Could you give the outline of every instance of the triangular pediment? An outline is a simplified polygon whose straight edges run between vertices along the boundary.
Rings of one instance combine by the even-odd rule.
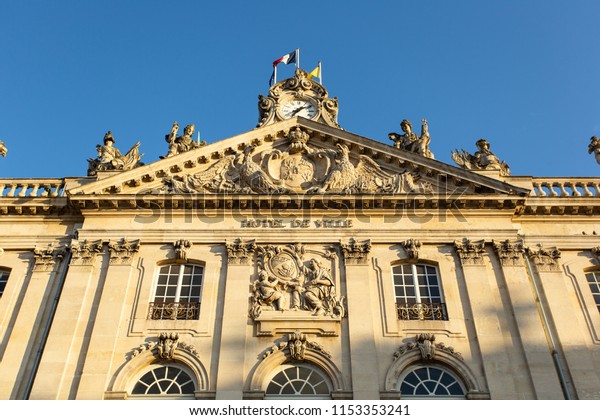
[[[412,194],[442,195],[459,194],[463,196],[478,195],[503,195],[517,197],[526,195],[528,191],[499,180],[459,168],[344,131],[338,128],[301,118],[294,118],[254,130],[136,168],[116,173],[69,190],[68,194],[73,198],[106,196],[175,195],[199,194],[206,195],[294,195],[337,194],[358,196],[366,194],[388,196]]]

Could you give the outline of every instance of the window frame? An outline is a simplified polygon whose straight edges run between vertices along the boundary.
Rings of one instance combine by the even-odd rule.
[[[588,286],[588,290],[589,290],[592,296],[592,300],[593,300],[600,314],[600,270],[596,270],[592,270],[584,272],[586,282]],[[593,276],[593,281],[590,281],[589,276]],[[595,286],[598,290],[594,292],[593,286]]]
[[[404,321],[416,321],[420,320],[437,321],[447,321],[449,320],[440,273],[438,265],[427,261],[403,261],[391,265],[391,271],[392,285],[397,319]],[[421,293],[421,287],[426,287],[428,291],[433,287],[437,287],[438,291],[438,295],[432,296],[430,292],[429,295],[424,297]],[[414,295],[410,296],[406,294],[400,296],[397,291],[401,287],[405,292],[407,287],[411,287],[414,291]],[[419,283],[420,275],[417,270],[419,266],[423,267],[424,284]],[[407,275],[404,267],[410,266],[410,275]],[[436,285],[430,282],[431,277],[435,277]],[[401,272],[396,274],[395,270],[401,266]],[[411,278],[411,283],[404,282],[407,278]],[[428,268],[433,269],[434,273],[429,273]],[[402,283],[395,281],[398,277]],[[414,299],[414,302],[409,301]]]
[[[6,289],[10,275],[12,270],[6,267],[0,267],[0,299]],[[6,277],[3,276],[5,275]]]
[[[127,393],[129,399],[178,399],[186,400],[191,399],[196,399],[195,395],[198,390],[198,380],[190,369],[188,369],[183,363],[163,362],[148,364],[146,367],[139,371],[135,378],[132,382]],[[176,368],[188,376],[192,382],[194,390],[192,393],[180,394],[145,394],[133,393],[136,387],[144,376],[150,372],[157,370],[163,368]]]
[[[397,384],[397,388],[401,393],[401,399],[433,399],[456,400],[462,400],[467,398],[468,390],[466,385],[460,375],[445,366],[438,363],[426,364],[419,363],[409,366],[399,377]],[[461,394],[439,395],[434,394],[424,395],[406,394],[402,393],[402,387],[409,375],[414,374],[415,377],[420,380],[414,388],[416,390],[420,385],[427,389],[427,385],[423,385],[426,381],[414,372],[423,369],[427,369],[428,379],[430,382],[436,380],[431,378],[429,370],[432,369],[437,369],[443,373],[437,378],[437,384],[435,388],[437,390],[440,385],[440,380],[444,375],[450,376],[461,389]],[[441,384],[445,388],[448,386],[444,384]],[[410,382],[409,386],[413,386]]]
[[[333,385],[331,380],[327,374],[323,370],[311,363],[291,363],[287,362],[280,365],[272,371],[268,381],[266,382],[264,398],[266,400],[288,400],[292,399],[297,400],[309,399],[314,400],[328,400],[332,399]],[[300,368],[304,368],[312,371],[311,375],[315,373],[319,375],[328,388],[329,392],[328,394],[306,394],[302,395],[292,394],[269,394],[268,391],[269,387],[277,375],[291,369],[298,369]],[[281,386],[282,389],[292,381],[288,381]],[[306,381],[311,387],[313,385],[308,382],[309,377]]]
[[[158,266],[158,268],[151,297],[149,304],[148,317],[149,320],[199,320],[200,316],[200,310],[205,282],[206,267],[203,263],[192,262],[177,263],[173,262]],[[177,281],[175,285],[175,293],[172,297],[167,295],[167,291],[170,285],[169,280],[173,275],[174,278],[173,267],[178,267],[177,277]],[[192,269],[189,275],[189,283],[183,283],[186,276],[185,267],[191,267]],[[187,287],[191,290],[187,296],[182,296],[181,291]],[[199,286],[199,291],[197,295],[191,295],[192,289]],[[157,297],[159,287],[165,287],[165,292]],[[193,280],[199,275],[200,278],[199,285],[194,284]],[[166,276],[165,283],[161,285],[160,281],[162,275]],[[166,266],[170,270],[166,273],[162,273]],[[200,268],[200,273],[195,272]]]

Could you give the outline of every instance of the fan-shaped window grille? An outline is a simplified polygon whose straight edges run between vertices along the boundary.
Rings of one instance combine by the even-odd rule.
[[[161,365],[152,369],[143,375],[137,382],[132,391],[132,395],[159,396],[193,395],[195,390],[195,385],[193,380],[188,373],[176,366],[170,365],[165,366]]]
[[[450,398],[464,398],[466,393],[463,385],[459,379],[452,373],[439,367],[433,366],[417,367],[408,372],[401,381],[400,388],[402,397],[414,397],[437,398],[443,397]]]
[[[270,399],[277,398],[285,399],[300,398],[323,399],[330,399],[332,387],[328,378],[321,372],[309,365],[282,365],[280,371],[273,376],[267,388],[265,397]]]

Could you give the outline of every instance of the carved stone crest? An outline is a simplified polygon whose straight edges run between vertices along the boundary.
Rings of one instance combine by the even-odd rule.
[[[177,346],[179,337],[178,334],[173,332],[169,333],[164,332],[159,334],[158,341],[157,350],[158,354],[161,359],[172,360],[174,352]]]
[[[175,256],[177,260],[187,260],[187,252],[192,246],[192,242],[187,240],[178,240],[173,243],[173,247],[175,252]]]
[[[440,350],[449,354],[450,354],[460,360],[463,360],[462,355],[455,351],[453,347],[447,346],[443,343],[433,344],[435,340],[435,335],[428,333],[417,334],[414,342],[410,342],[400,347],[394,354],[394,360],[396,360],[409,351],[416,349],[418,349],[421,355],[421,360],[425,362],[433,360],[437,350]]]
[[[344,300],[337,295],[331,269],[327,267],[322,258],[316,258],[306,259],[304,246],[300,244],[276,246],[269,245],[257,247],[258,266],[258,278],[253,282],[250,315],[255,320],[259,318],[264,310],[291,311],[306,312],[310,315],[340,318],[345,315]],[[332,255],[327,253],[323,256],[331,261]]]
[[[409,239],[407,240],[402,242],[401,245],[404,249],[409,259],[418,259],[419,257],[419,252],[421,245],[422,245],[420,241],[415,239]]]
[[[310,349],[311,350],[317,352],[326,357],[331,359],[331,354],[323,348],[324,347],[315,342],[308,341],[307,335],[297,331],[287,336],[287,341],[283,341],[276,345],[275,345],[263,354],[263,359],[277,352],[287,349],[289,352],[291,359],[295,361],[303,361],[306,357],[306,351]]]

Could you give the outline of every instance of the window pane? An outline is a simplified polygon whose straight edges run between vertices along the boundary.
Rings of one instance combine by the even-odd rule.
[[[455,375],[444,369],[435,366],[415,368],[407,374],[400,384],[399,388],[403,396],[438,397],[446,397],[450,396],[457,397],[464,397],[465,393],[464,389]]]
[[[395,297],[399,319],[406,320],[423,320],[427,319],[446,320],[447,314],[439,282],[438,272],[436,267],[432,265],[422,264],[415,264],[413,274],[413,265],[409,264],[403,264],[392,267]],[[419,305],[413,305],[407,306],[415,303]]]
[[[0,295],[2,295],[4,291],[8,280],[9,274],[9,272],[7,271],[0,271]]]
[[[193,394],[195,390],[195,386],[193,380],[185,371],[174,365],[168,366],[160,366],[148,372],[137,382],[132,391],[133,395],[156,395]]]

